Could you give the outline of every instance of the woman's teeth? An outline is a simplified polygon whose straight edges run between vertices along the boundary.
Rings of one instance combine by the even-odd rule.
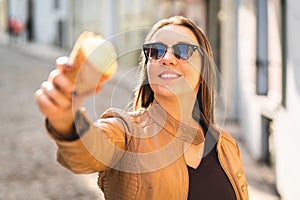
[[[176,74],[162,74],[161,73],[160,78],[177,78],[181,76],[177,74]]]

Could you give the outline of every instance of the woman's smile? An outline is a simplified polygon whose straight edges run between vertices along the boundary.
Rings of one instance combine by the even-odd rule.
[[[164,71],[158,75],[160,79],[165,80],[174,80],[180,78],[181,76],[180,74],[173,71]]]

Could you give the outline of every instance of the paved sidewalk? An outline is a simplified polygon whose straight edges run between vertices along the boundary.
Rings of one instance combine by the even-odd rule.
[[[230,122],[226,122],[224,128],[230,133],[238,140],[242,153],[246,175],[249,183],[249,191],[251,200],[276,200],[280,199],[276,196],[274,189],[274,178],[272,174],[268,168],[252,159],[243,143],[242,139],[239,133],[240,131],[238,123],[228,121]],[[14,48],[18,51],[27,56],[34,57],[54,64],[55,59],[60,56],[69,54],[69,50],[62,49],[55,47],[47,45],[42,45],[34,43],[28,43],[24,41],[19,41],[13,44],[9,44],[8,37],[4,34],[0,32],[0,45],[9,45],[10,48]],[[118,69],[117,77],[109,83],[108,90],[113,90],[115,95],[117,92],[117,86],[124,87],[128,90],[133,90],[134,84],[135,76],[134,78],[135,71],[130,69],[122,67]],[[91,188],[90,190],[94,192],[99,192],[97,187],[96,182],[97,175],[90,175],[83,177],[84,182]],[[112,105],[118,104],[115,102],[108,102]],[[115,100],[119,97],[114,97]]]

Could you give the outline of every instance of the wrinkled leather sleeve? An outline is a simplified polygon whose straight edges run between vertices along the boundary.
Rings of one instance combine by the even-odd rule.
[[[126,137],[124,123],[121,118],[110,116],[106,118],[102,118],[93,124],[83,111],[78,111],[76,114],[74,133],[74,140],[67,140],[59,136],[59,134],[46,122],[46,126],[49,133],[56,143],[58,147],[57,154],[57,159],[59,163],[74,173],[83,174],[97,172],[103,170],[116,164],[122,155],[124,148],[125,150]]]

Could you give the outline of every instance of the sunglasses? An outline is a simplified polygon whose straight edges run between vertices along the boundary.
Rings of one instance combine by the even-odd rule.
[[[158,60],[162,58],[166,53],[168,48],[168,46],[162,43],[146,43],[148,44],[143,44],[143,51],[147,59],[152,60]],[[177,59],[184,61],[186,61],[190,59],[195,51],[198,50],[201,54],[202,56],[202,53],[199,47],[195,45],[183,43],[179,43],[172,46],[173,53]]]

